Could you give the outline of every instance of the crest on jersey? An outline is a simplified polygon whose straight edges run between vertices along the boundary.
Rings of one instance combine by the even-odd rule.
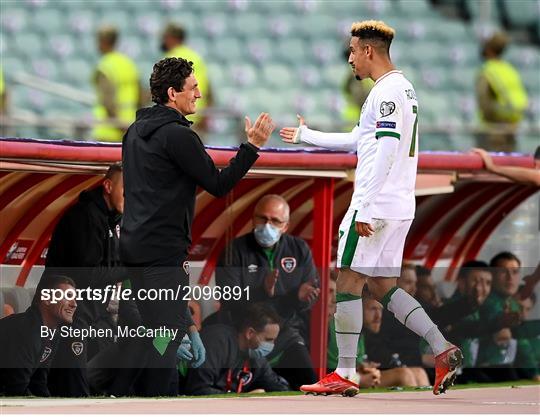
[[[84,346],[82,342],[73,342],[71,346],[71,348],[73,352],[76,356],[78,356],[83,353],[84,347]]]
[[[244,386],[248,384],[252,381],[253,377],[253,373],[249,371],[241,370],[240,370],[237,375],[237,380],[239,384],[241,382],[243,386]]]
[[[46,361],[50,355],[52,351],[53,350],[49,347],[45,347],[45,348],[40,359],[40,363],[42,363]]]
[[[292,273],[296,267],[297,263],[296,259],[292,257],[286,257],[281,259],[281,265],[284,271],[288,273]]]
[[[381,116],[384,117],[391,115],[395,110],[395,106],[396,107],[394,102],[384,102],[384,100],[381,104],[380,109]]]

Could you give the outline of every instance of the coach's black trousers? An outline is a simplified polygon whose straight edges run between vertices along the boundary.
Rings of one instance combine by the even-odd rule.
[[[121,365],[117,377],[111,387],[110,393],[117,396],[136,394],[143,396],[163,396],[176,395],[172,386],[175,382],[172,376],[177,375],[176,368],[176,352],[181,340],[186,333],[189,320],[187,316],[187,301],[185,297],[186,289],[189,285],[189,277],[183,267],[184,260],[178,258],[155,262],[149,265],[128,265],[132,290],[140,315],[142,325],[147,329],[156,330],[162,328],[170,330],[177,330],[176,337],[167,341],[162,338],[143,337],[131,339],[120,344],[120,348],[125,350],[122,354]],[[149,295],[157,295],[160,290],[169,290],[166,295],[162,292],[159,300],[142,299]]]

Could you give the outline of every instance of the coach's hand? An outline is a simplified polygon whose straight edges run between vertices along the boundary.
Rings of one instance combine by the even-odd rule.
[[[276,269],[267,274],[264,280],[264,289],[265,291],[269,297],[274,297],[275,291],[275,286],[277,282],[279,271],[280,270]]]
[[[371,224],[362,222],[355,222],[355,229],[358,235],[362,237],[369,237],[374,234],[374,230]]]
[[[297,114],[297,117],[299,121],[299,125],[298,129],[297,127],[285,127],[281,129],[279,133],[283,141],[287,143],[297,144],[301,142],[299,135],[299,129],[300,126],[305,125],[305,121],[303,117]]]
[[[272,119],[268,113],[261,113],[258,117],[253,126],[250,119],[247,115],[245,118],[245,130],[248,142],[255,146],[259,148],[265,145],[267,141],[276,127]]]
[[[298,293],[298,299],[302,302],[308,303],[310,304],[316,301],[320,293],[320,289],[314,286],[313,286],[311,282],[307,282],[302,284],[299,288]]]
[[[197,368],[202,365],[205,361],[206,357],[206,351],[203,343],[197,330],[190,330],[189,334],[189,338],[191,341],[192,350],[193,354],[193,361],[191,364],[191,368]]]

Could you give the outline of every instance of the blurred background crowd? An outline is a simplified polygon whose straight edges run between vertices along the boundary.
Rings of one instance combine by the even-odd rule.
[[[534,152],[540,132],[540,18],[540,2],[536,0],[387,0],[338,1],[306,0],[276,1],[237,0],[203,1],[174,0],[139,1],[3,0],[1,6],[0,52],[2,57],[0,86],[3,136],[110,141],[120,141],[125,127],[131,122],[138,106],[149,105],[148,80],[154,62],[165,56],[183,56],[193,61],[204,99],[200,103],[195,125],[207,145],[236,145],[244,114],[253,116],[262,111],[268,111],[280,126],[295,123],[297,113],[304,115],[311,126],[330,131],[350,129],[357,121],[361,105],[371,86],[369,81],[353,82],[345,56],[351,21],[371,18],[382,19],[397,30],[391,49],[392,60],[414,84],[421,107],[421,150],[467,150],[476,145],[495,151]],[[276,135],[269,146],[285,146]]]

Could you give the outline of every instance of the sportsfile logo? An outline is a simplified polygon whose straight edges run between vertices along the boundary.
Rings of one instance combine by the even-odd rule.
[[[53,304],[63,301],[91,301],[106,304],[112,299],[122,301],[134,300],[145,301],[180,300],[188,301],[193,300],[198,301],[203,300],[228,301],[232,300],[237,301],[242,299],[246,300],[250,300],[250,287],[230,286],[184,286],[180,285],[175,288],[162,288],[138,289],[136,292],[129,288],[123,288],[112,285],[103,288],[65,289],[41,289],[41,301],[49,301]]]

